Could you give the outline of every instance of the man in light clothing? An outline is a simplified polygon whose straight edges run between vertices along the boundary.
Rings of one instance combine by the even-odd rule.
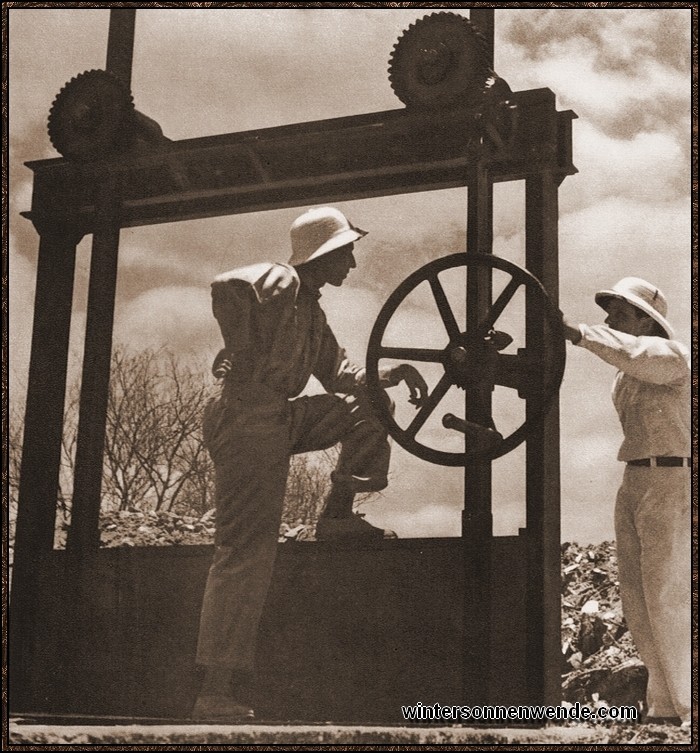
[[[604,325],[565,324],[566,338],[619,369],[613,385],[613,400],[625,435],[617,458],[626,463],[623,480],[617,496],[615,518],[621,597],[624,615],[634,641],[648,671],[647,718],[678,718],[683,725],[690,725],[691,703],[691,528],[690,495],[691,412],[690,399],[691,375],[688,348],[676,341],[667,317],[667,301],[660,290],[641,278],[629,277],[596,294],[595,301],[608,313]]]

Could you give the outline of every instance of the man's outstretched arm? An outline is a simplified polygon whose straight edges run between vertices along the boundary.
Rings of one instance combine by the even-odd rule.
[[[569,341],[590,351],[611,365],[637,379],[657,384],[668,384],[685,380],[689,375],[689,357],[686,348],[680,343],[660,337],[638,336],[615,330],[604,324],[599,325],[573,324],[564,317],[563,321],[565,336]]]

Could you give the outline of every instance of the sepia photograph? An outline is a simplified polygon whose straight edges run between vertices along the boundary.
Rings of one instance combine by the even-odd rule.
[[[4,74],[3,392],[4,486],[3,588],[5,677],[3,747],[150,746],[432,747],[697,745],[697,421],[692,419],[697,383],[697,3],[430,4],[100,3],[51,4],[3,2]]]

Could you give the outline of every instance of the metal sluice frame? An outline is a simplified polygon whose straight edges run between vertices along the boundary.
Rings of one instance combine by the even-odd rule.
[[[572,111],[556,111],[554,94],[548,88],[511,93],[510,102],[518,111],[517,125],[507,149],[478,150],[480,112],[466,105],[443,110],[403,109],[174,142],[162,148],[84,164],[56,158],[27,163],[34,174],[32,205],[27,213],[40,237],[15,549],[10,626],[11,673],[18,685],[38,655],[34,627],[41,618],[40,593],[44,568],[53,549],[76,246],[85,233],[93,235],[74,486],[73,517],[67,548],[79,582],[99,549],[98,523],[120,229],[124,228],[279,208],[467,186],[467,252],[492,253],[493,183],[520,180],[525,182],[526,267],[543,285],[555,306],[558,298],[558,187],[564,177],[577,172],[572,162]],[[527,521],[527,668],[533,702],[558,704],[560,696],[559,653],[559,420],[556,402],[527,438],[526,499]],[[487,677],[490,622],[491,463],[487,461],[465,469],[464,551],[467,576],[465,598],[475,647],[464,655],[464,677]],[[112,9],[106,68],[130,87],[135,9]],[[490,306],[490,289],[476,281],[467,290],[468,316],[477,317]],[[470,18],[486,35],[493,50],[493,9],[472,9]],[[542,314],[528,303],[527,317],[537,322]],[[480,410],[488,410],[490,396],[485,395]],[[305,156],[311,151],[317,156],[311,165]],[[539,416],[537,404],[526,408]],[[486,686],[480,700],[490,697]]]

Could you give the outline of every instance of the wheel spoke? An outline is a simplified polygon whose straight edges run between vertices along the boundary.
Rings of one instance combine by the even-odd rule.
[[[436,275],[429,276],[429,282],[440,314],[450,340],[453,340],[459,336],[460,330],[442,285]]]
[[[414,348],[400,347],[388,347],[382,346],[379,351],[378,358],[392,358],[402,360],[429,362],[434,362],[438,363],[442,362],[443,351],[435,349]]]
[[[448,391],[452,383],[449,377],[445,374],[428,397],[425,404],[421,407],[411,423],[404,432],[409,438],[414,439],[418,432],[422,427],[438,404]]]
[[[488,331],[493,327],[495,323],[509,303],[522,283],[515,278],[511,278],[509,282],[498,297],[489,310],[484,320],[479,323],[479,334],[485,336]]]

